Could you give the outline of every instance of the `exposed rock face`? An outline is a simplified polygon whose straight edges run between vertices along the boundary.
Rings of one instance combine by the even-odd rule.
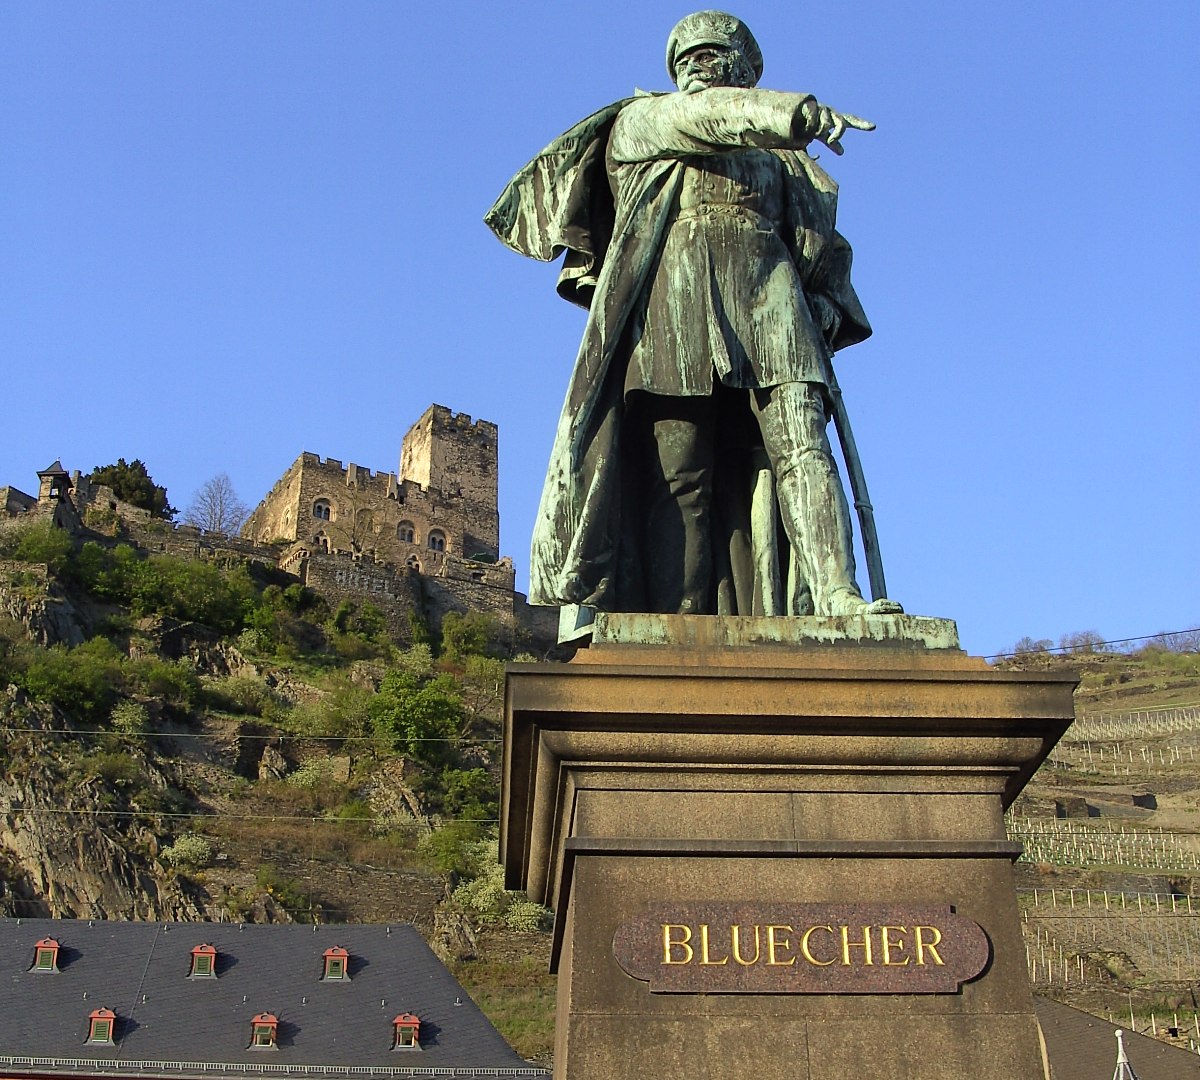
[[[269,744],[264,747],[262,756],[259,762],[258,773],[259,779],[282,779],[290,769],[286,759],[280,750],[274,746]]]
[[[1,560],[0,565],[0,614],[12,619],[24,626],[30,639],[42,645],[64,644],[70,646],[81,644],[86,638],[83,617],[71,601],[49,577],[45,566]]]
[[[71,762],[80,756],[78,741],[53,731],[66,725],[50,708],[30,703],[12,689],[0,696],[0,722],[9,729],[6,769],[0,779],[0,872],[4,879],[0,906],[11,915],[92,918],[191,920],[204,918],[203,906],[179,877],[164,876],[154,863],[160,844],[155,832],[136,820],[138,794],[121,789],[125,781],[90,777]],[[141,793],[167,789],[172,780],[137,748],[122,748],[137,767]]]

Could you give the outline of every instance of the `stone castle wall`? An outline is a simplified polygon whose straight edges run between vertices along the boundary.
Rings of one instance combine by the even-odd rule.
[[[432,405],[405,435],[401,447],[400,476],[406,482],[427,490],[441,493],[443,499],[452,501],[460,516],[460,554],[469,558],[484,554],[494,559],[499,554],[498,479],[498,430],[495,424],[484,420],[474,421],[468,414],[456,413],[440,405]]]
[[[406,434],[401,450],[401,476],[303,452],[248,519],[242,535],[257,542],[302,541],[331,552],[346,551],[430,572],[439,564],[441,552],[490,563],[499,558],[496,425],[434,405]]]
[[[356,604],[371,603],[383,613],[391,636],[400,642],[410,642],[414,618],[425,619],[421,579],[415,572],[344,554],[329,554],[311,550],[299,543],[288,549],[280,556],[279,567],[296,576],[334,608],[345,601]]]
[[[72,520],[62,522],[67,528],[92,527],[107,535],[122,534],[145,551],[190,559],[239,558],[276,566],[313,590],[334,607],[344,601],[372,603],[382,611],[396,640],[409,641],[415,616],[437,631],[447,612],[486,612],[516,633],[539,642],[554,643],[556,612],[529,607],[516,591],[512,559],[499,557],[496,425],[433,404],[403,437],[399,475],[304,452],[296,459],[246,521],[239,538],[168,522],[118,500],[109,487],[91,484],[75,471],[69,495],[54,506],[56,521],[69,508]],[[5,513],[12,518],[43,509],[38,501],[17,491]]]

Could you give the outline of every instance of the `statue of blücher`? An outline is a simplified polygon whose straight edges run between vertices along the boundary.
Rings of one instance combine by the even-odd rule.
[[[760,48],[744,22],[722,12],[704,11],[685,17],[669,35],[666,67],[678,91],[622,99],[589,116],[554,141],[517,174],[484,219],[503,242],[521,254],[548,261],[565,254],[558,293],[589,311],[553,448],[532,541],[530,602],[549,605],[579,604],[605,611],[754,615],[899,614],[901,606],[885,598],[871,511],[830,362],[835,351],[864,339],[872,332],[849,277],[852,250],[835,228],[837,186],[807,151],[815,140],[839,155],[844,131],[874,126],[805,95],[755,88],[764,68]],[[825,429],[831,415],[840,433],[871,572],[873,603],[864,599],[856,582],[850,514]]]

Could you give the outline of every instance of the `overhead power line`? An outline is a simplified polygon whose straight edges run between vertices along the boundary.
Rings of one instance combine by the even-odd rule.
[[[1048,646],[1034,650],[1020,652],[1009,650],[983,656],[984,660],[1030,655],[1036,655],[1040,653],[1084,653],[1100,649],[1105,646],[1125,644],[1140,641],[1149,642],[1160,639],[1166,639],[1177,635],[1200,634],[1200,626],[1180,630],[1162,631],[1154,634],[1126,637],[1093,642],[1081,645],[1070,645]]]

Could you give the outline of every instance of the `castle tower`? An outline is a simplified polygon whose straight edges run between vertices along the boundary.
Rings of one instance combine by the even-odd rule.
[[[495,424],[483,420],[475,421],[469,416],[436,404],[429,407],[403,437],[400,459],[400,479],[441,493],[446,499],[461,499],[463,515],[472,530],[464,536],[462,555],[467,558],[497,559],[499,554],[498,474],[498,431]]]
[[[60,460],[56,461],[38,473],[39,481],[39,503],[46,505],[59,502],[70,490],[71,484],[69,475],[63,467]]]

